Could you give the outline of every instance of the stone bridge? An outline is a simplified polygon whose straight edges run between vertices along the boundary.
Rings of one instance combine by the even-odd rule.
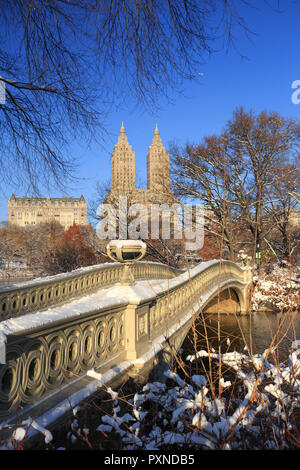
[[[159,263],[141,261],[133,263],[131,267],[136,282],[131,286],[122,286],[120,282],[123,266],[119,263],[109,263],[76,270],[69,273],[38,279],[0,288],[0,422],[15,422],[16,418],[38,417],[43,425],[56,421],[73,406],[87,398],[101,387],[98,374],[102,375],[102,384],[115,386],[130,375],[142,374],[152,369],[154,364],[167,364],[173,355],[169,347],[178,349],[199,312],[233,312],[247,315],[249,290],[252,280],[251,270],[229,261],[219,261],[213,260],[186,270],[175,269]]]

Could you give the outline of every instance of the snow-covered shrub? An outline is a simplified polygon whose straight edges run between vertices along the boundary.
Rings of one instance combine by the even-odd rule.
[[[271,310],[283,311],[289,309],[296,309],[300,307],[299,282],[296,277],[296,273],[295,269],[290,269],[287,267],[283,268],[275,264],[271,273],[261,272],[259,276],[255,280],[255,286],[252,298],[252,310],[257,311],[263,308]]]
[[[44,448],[61,450],[67,448],[73,448],[82,443],[88,448],[102,448],[100,443],[103,438],[117,449],[130,450],[213,450],[241,450],[245,449],[258,450],[300,448],[300,427],[295,418],[300,409],[300,341],[293,341],[286,363],[272,363],[269,358],[274,357],[270,349],[250,357],[246,352],[229,352],[220,354],[203,350],[187,357],[178,371],[170,370],[165,372],[166,379],[164,383],[150,382],[143,386],[125,403],[124,397],[110,388],[105,387],[112,403],[112,413],[103,413],[93,428],[93,441],[89,440],[89,429],[79,424],[79,407],[74,408],[72,421],[64,440],[54,445],[52,433],[38,425],[34,420],[30,419],[17,423],[11,430],[11,437],[1,442],[1,449],[23,449],[23,443],[33,430],[43,434]],[[93,371],[92,376],[101,382],[101,375]]]
[[[175,447],[179,449],[285,449],[291,446],[288,436],[294,436],[297,431],[293,418],[295,409],[300,406],[300,345],[296,340],[293,344],[287,365],[274,365],[268,361],[269,349],[260,355],[254,355],[252,359],[247,355],[236,352],[225,353],[220,356],[214,353],[210,353],[210,359],[215,362],[219,371],[219,360],[225,373],[211,384],[208,376],[195,374],[184,380],[176,372],[166,371],[167,383],[148,383],[130,402],[129,411],[121,415],[116,391],[111,393],[114,404],[112,416],[104,415],[98,430],[107,434],[113,432],[120,435],[123,443],[123,449],[167,450]],[[201,351],[187,359],[191,364],[198,360],[205,360],[209,356],[207,351]]]
[[[23,443],[34,433],[41,433],[44,437],[44,441],[46,445],[50,443],[53,437],[51,432],[44,427],[38,424],[37,421],[30,417],[15,425],[7,426],[4,422],[2,427],[6,428],[9,427],[14,429],[10,438],[4,440],[0,442],[0,450],[23,450]]]

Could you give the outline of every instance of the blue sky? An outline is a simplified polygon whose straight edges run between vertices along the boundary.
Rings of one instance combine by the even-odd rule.
[[[244,9],[246,22],[254,34],[249,41],[246,37],[241,37],[238,42],[239,50],[248,59],[243,59],[235,50],[216,52],[198,69],[201,74],[196,81],[183,83],[182,94],[173,94],[171,104],[161,101],[160,108],[152,111],[133,108],[132,102],[125,103],[122,108],[111,112],[104,123],[108,133],[102,145],[94,143],[88,148],[85,142],[72,144],[68,150],[76,159],[78,165],[77,176],[84,178],[81,183],[69,188],[67,195],[77,197],[83,194],[88,202],[93,198],[97,181],[104,181],[110,178],[110,157],[118,137],[120,128],[123,120],[128,139],[135,152],[136,172],[139,178],[146,182],[146,156],[157,123],[163,143],[167,148],[169,142],[175,140],[183,145],[186,141],[199,142],[203,136],[220,132],[236,107],[243,106],[248,110],[251,108],[257,112],[264,110],[275,111],[286,117],[300,118],[300,105],[293,104],[291,98],[294,91],[291,87],[293,82],[300,79],[300,1],[284,0],[279,3],[283,11],[279,13],[269,8],[261,0],[255,3],[259,6],[259,10]],[[23,188],[12,187],[0,195],[0,221],[7,220],[7,201],[13,191],[16,196],[26,195]],[[49,196],[61,196],[60,191],[53,191]]]

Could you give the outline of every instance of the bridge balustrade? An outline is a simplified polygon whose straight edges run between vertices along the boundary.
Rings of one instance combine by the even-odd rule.
[[[204,263],[186,273],[153,263],[137,263],[134,267],[134,275],[136,279],[166,279],[152,285],[148,292],[143,297],[118,303],[113,297],[107,306],[25,329],[20,329],[13,334],[8,334],[6,340],[6,363],[0,366],[0,417],[5,419],[15,413],[18,407],[26,407],[44,401],[56,391],[82,377],[92,368],[109,368],[111,364],[117,365],[124,361],[133,361],[151,349],[155,341],[162,335],[168,338],[168,333],[181,326],[188,313],[192,315],[197,314],[218,291],[232,286],[239,292],[241,313],[246,313],[247,290],[251,281],[251,271],[228,261]],[[71,287],[71,294],[92,292],[95,287],[110,284],[119,280],[121,271],[117,264],[92,272],[79,273],[61,281],[51,280],[47,286],[40,286],[36,283],[23,293],[21,288],[18,294],[9,292],[10,295],[19,295],[21,300],[24,296],[37,295],[40,291],[51,292],[55,298],[55,290],[59,289],[62,301],[65,297],[62,290]],[[34,318],[35,312],[26,314],[23,310],[21,316],[15,320],[21,322],[23,318]]]
[[[120,263],[105,263],[105,264],[89,267],[58,275],[33,280],[10,286],[0,287],[0,321],[14,317],[37,311],[65,303],[72,299],[80,297],[96,290],[119,282],[123,267]],[[161,279],[172,278],[183,271],[162,264],[153,262],[154,263],[134,263],[132,267],[134,276],[136,280],[151,279]]]

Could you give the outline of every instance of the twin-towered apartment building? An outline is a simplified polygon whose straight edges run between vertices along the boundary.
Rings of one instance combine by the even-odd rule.
[[[177,202],[169,187],[169,157],[162,143],[157,126],[147,155],[147,189],[135,189],[135,154],[128,142],[124,127],[122,122],[118,141],[111,156],[111,189],[105,202],[113,201],[120,196],[128,196],[130,203],[141,203],[146,205],[150,203]],[[79,198],[65,196],[60,198],[40,197],[16,197],[13,193],[8,203],[8,224],[24,227],[33,226],[37,224],[53,221],[59,222],[66,230],[75,222],[78,225],[87,225],[87,204],[83,196]]]
[[[114,203],[119,196],[127,196],[130,204],[139,203],[147,206],[151,204],[173,203],[178,201],[170,189],[169,155],[163,145],[157,126],[156,126],[151,144],[148,149],[147,158],[147,189],[140,189],[135,187],[135,153],[128,141],[123,123],[122,124],[118,140],[111,157],[111,189],[105,201]]]

